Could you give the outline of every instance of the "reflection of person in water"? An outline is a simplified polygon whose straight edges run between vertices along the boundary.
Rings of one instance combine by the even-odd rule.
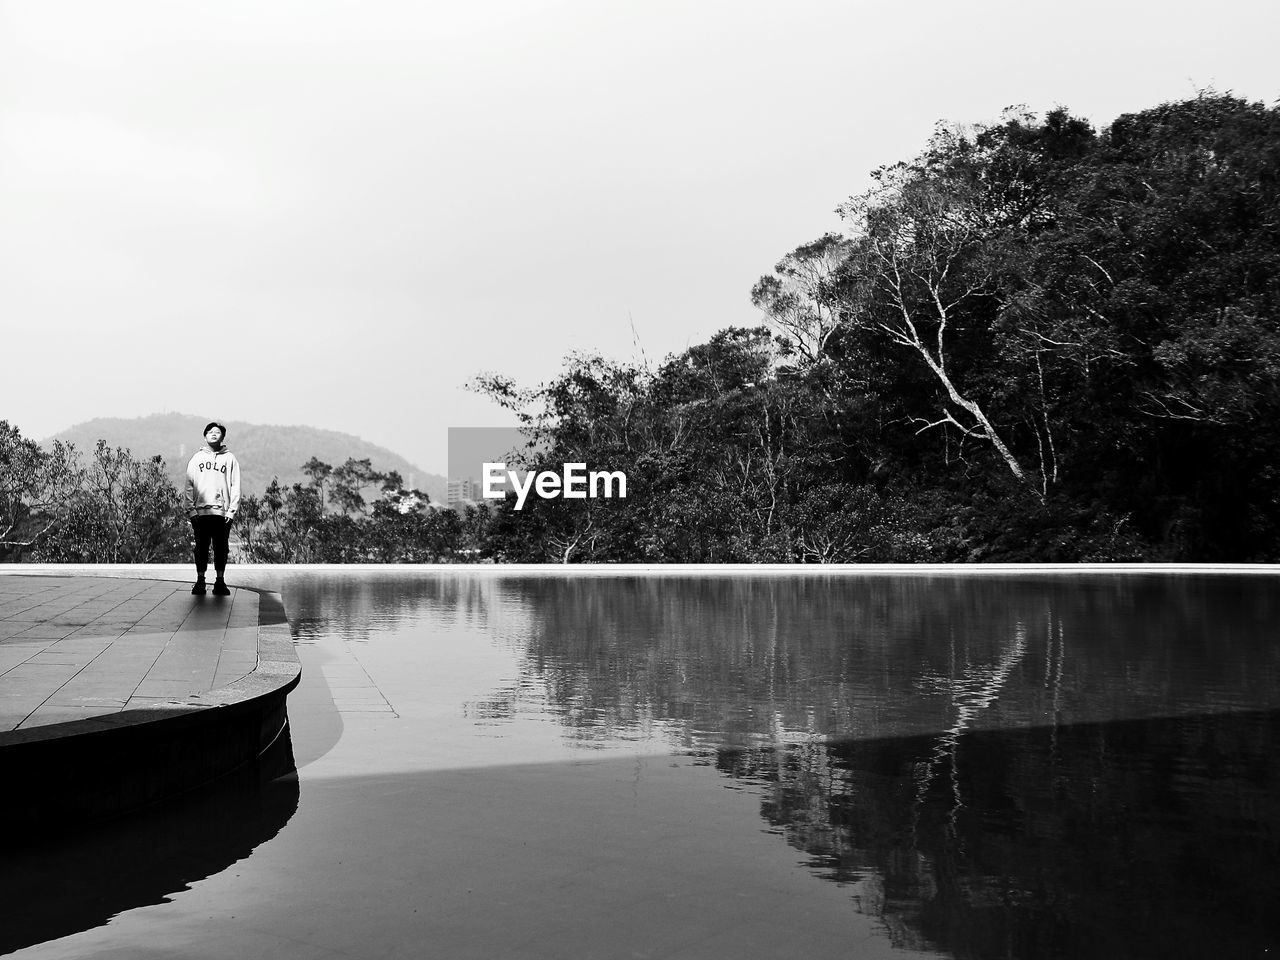
[[[224,581],[224,571],[227,563],[230,527],[240,502],[240,481],[238,461],[225,447],[226,427],[216,422],[210,422],[204,429],[205,445],[193,455],[187,467],[184,497],[187,513],[191,521],[195,537],[194,553],[197,578],[191,594],[202,595],[206,594],[205,573],[207,568],[209,546],[213,545],[215,574],[214,595],[227,596],[231,592]]]

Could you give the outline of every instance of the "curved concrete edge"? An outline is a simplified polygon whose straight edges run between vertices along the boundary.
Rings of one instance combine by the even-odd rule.
[[[257,588],[237,587],[259,593],[258,664],[251,673],[229,685],[189,698],[87,719],[8,732],[0,736],[0,764],[5,786],[0,792],[0,816],[5,820],[0,835],[23,839],[24,829],[38,829],[43,825],[69,827],[109,818],[202,786],[259,757],[284,731],[287,724],[286,698],[301,680],[301,665],[294,650],[283,603],[278,593]]]

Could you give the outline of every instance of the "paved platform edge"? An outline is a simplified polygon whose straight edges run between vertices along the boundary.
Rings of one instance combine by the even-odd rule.
[[[295,651],[283,603],[278,593],[257,588],[236,587],[259,594],[258,661],[254,670],[238,681],[200,694],[198,702],[180,699],[110,715],[0,733],[0,767],[6,787],[0,794],[0,846],[6,836],[21,840],[25,829],[62,825],[70,827],[114,816],[198,788],[257,758],[283,733],[287,725],[286,695],[301,681],[301,665]]]

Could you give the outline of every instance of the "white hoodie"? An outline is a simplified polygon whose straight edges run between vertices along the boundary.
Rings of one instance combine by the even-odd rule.
[[[240,503],[240,476],[238,462],[235,456],[223,448],[217,451],[206,445],[196,452],[188,463],[184,493],[184,502],[188,516],[215,515],[233,519]]]

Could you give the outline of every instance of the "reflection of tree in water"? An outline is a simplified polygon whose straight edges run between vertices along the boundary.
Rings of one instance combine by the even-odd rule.
[[[931,787],[939,767],[944,764],[951,770],[951,788],[954,799],[952,811],[952,825],[963,803],[959,782],[959,762],[958,751],[961,738],[981,716],[982,712],[996,702],[1005,683],[1025,655],[1027,647],[1027,631],[1025,623],[1017,623],[1013,637],[996,661],[975,663],[966,658],[958,664],[958,652],[953,641],[950,652],[950,669],[946,675],[925,669],[917,682],[920,688],[945,695],[954,714],[954,723],[940,734],[928,759],[916,767],[917,795],[922,799]],[[1052,651],[1055,645],[1048,643],[1046,648]]]
[[[522,576],[411,569],[401,572],[336,571],[286,575],[282,586],[297,639],[331,636],[368,641],[411,624],[424,630],[473,629],[510,650],[521,664],[510,683],[475,700],[474,712],[497,721],[528,711],[559,716],[567,735],[581,743],[660,737],[690,747],[948,730],[957,722],[954,682],[983,683],[983,672],[1001,663],[1021,629],[1026,633],[1026,650],[1008,670],[998,697],[970,718],[978,726],[1141,716],[1198,710],[1207,689],[1235,709],[1268,704],[1280,673],[1280,646],[1259,635],[1257,623],[1276,623],[1280,599],[1240,578],[1096,577],[1031,578],[911,577]],[[1069,639],[1072,656],[1053,663],[1052,645]],[[1050,618],[1058,635],[1048,639]]]
[[[1208,688],[1224,708],[1269,706],[1280,670],[1280,649],[1259,626],[1276,622],[1280,601],[1264,589],[1242,587],[1239,579],[1082,578],[845,577],[816,575],[802,578],[719,577],[511,578],[498,581],[491,606],[514,605],[523,612],[505,638],[522,656],[519,676],[487,699],[514,716],[525,702],[534,712],[557,714],[568,736],[584,743],[659,735],[688,748],[949,731],[955,736],[972,727],[1136,717],[1202,710]]]
[[[756,783],[764,792],[762,814],[824,877],[847,885],[861,910],[882,917],[895,941],[904,946],[941,949],[960,957],[1148,957],[1254,956],[1280,939],[1280,925],[1271,900],[1280,878],[1280,713],[1265,711],[968,733],[959,738],[957,754],[964,757],[955,780],[939,776],[921,793],[917,773],[936,753],[936,738],[922,736],[808,745],[781,749],[753,747],[719,750],[715,763],[726,775]],[[957,808],[955,788],[965,801]]]
[[[536,579],[502,582],[504,596],[516,596],[532,620],[521,676],[535,678],[549,707],[560,716],[569,735],[583,741],[645,737],[656,731],[689,748],[732,742],[784,742],[839,733],[872,735],[905,722],[932,729],[944,718],[942,698],[922,715],[919,695],[910,682],[913,671],[932,643],[930,635],[943,610],[959,602],[974,619],[1009,618],[1004,601],[963,592],[935,591],[927,580],[702,578]],[[508,692],[533,690],[517,683]]]
[[[286,599],[295,639],[311,640],[322,634],[349,640],[371,640],[380,632],[397,630],[407,623],[426,621],[445,628],[458,621],[483,627],[490,616],[494,592],[493,581],[461,573],[434,573],[425,577],[419,568],[406,568],[404,572],[374,573],[337,570],[330,572],[322,569],[284,576],[281,589]]]
[[[1272,709],[1280,666],[1271,633],[1278,603],[1259,581],[1134,578],[995,580],[926,579],[543,579],[503,583],[532,617],[518,696],[540,688],[570,736],[585,742],[659,734],[699,753],[711,751],[719,770],[764,792],[762,814],[824,877],[847,885],[861,909],[882,918],[897,943],[972,956],[1194,956],[1211,951],[1244,956],[1277,931],[1265,894],[1278,878],[1277,715]]]

